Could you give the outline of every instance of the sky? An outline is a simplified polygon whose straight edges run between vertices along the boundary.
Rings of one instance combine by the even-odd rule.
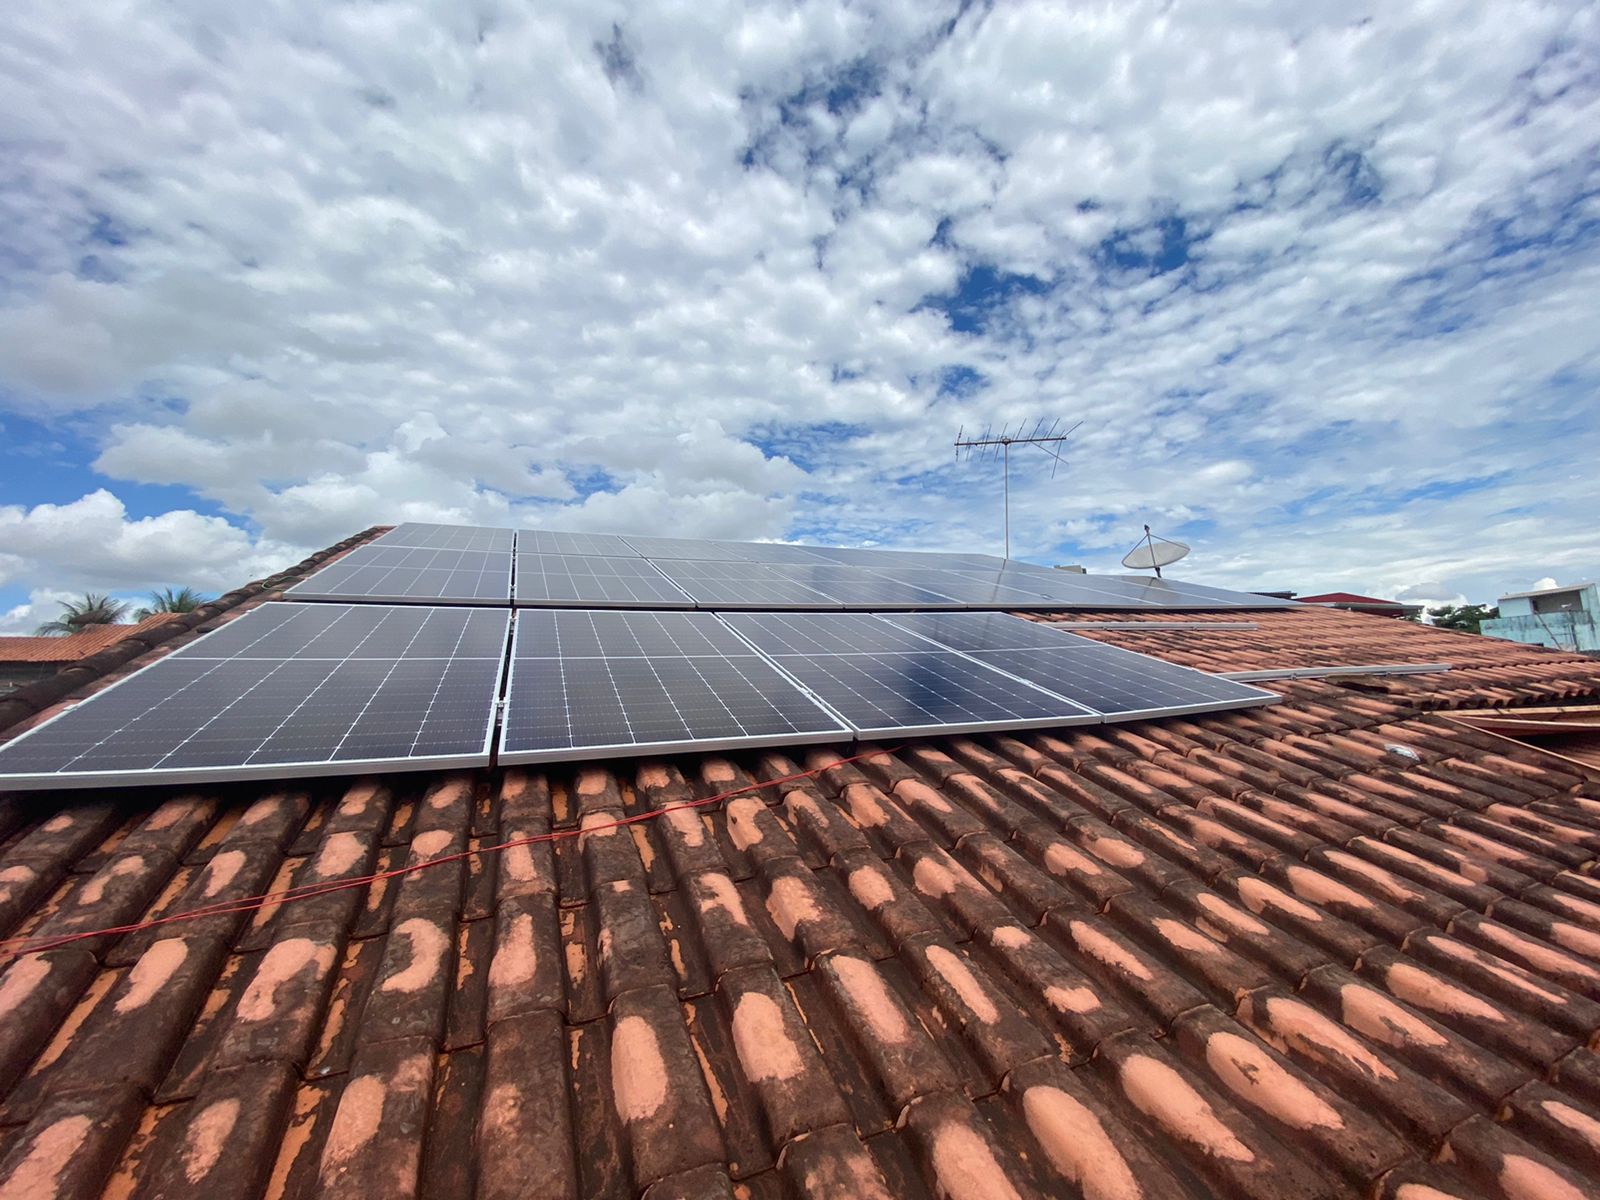
[[[409,520],[1000,552],[1001,469],[956,458],[957,433],[1080,422],[1056,463],[1034,448],[1012,454],[1012,555],[1112,572],[1146,524],[1195,551],[1172,575],[1226,587],[1354,591],[1416,601],[1490,601],[1503,592],[1600,576],[1600,7],[1585,3],[1213,0],[1202,3],[581,3],[10,0],[0,18],[0,633],[30,632],[69,592],[236,587],[372,524]]]

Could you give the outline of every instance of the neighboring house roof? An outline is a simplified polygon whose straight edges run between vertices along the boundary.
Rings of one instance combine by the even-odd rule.
[[[1407,607],[1402,602],[1344,592],[1332,592],[1330,593],[1298,597],[1299,603],[1316,604],[1349,604],[1377,606]]]
[[[172,621],[181,614],[159,613],[136,623],[93,626],[81,633],[55,637],[0,637],[0,663],[35,664],[51,664],[77,662],[130,637],[138,637]]]
[[[1527,591],[1506,594],[1499,598],[1502,600],[1535,597],[1577,591],[1596,586],[1593,581],[1581,581],[1575,583]]]
[[[273,785],[133,796],[34,794],[0,801],[0,925],[9,936],[80,939],[15,959],[0,977],[0,1187],[39,1195],[707,1197],[1378,1196],[1582,1196],[1600,1175],[1600,1063],[1588,1047],[1600,1030],[1600,814],[1594,773],[1450,719],[1451,707],[1578,706],[1600,701],[1600,662],[1552,651],[1324,608],[1253,613],[1181,615],[1141,631],[1121,612],[1070,614],[1117,624],[1087,635],[1211,671],[1449,662],[1450,672],[1269,682],[1285,701],[1250,711],[1045,733],[912,740],[851,762],[846,748]],[[118,935],[102,931],[205,907],[209,915]],[[272,908],[248,900],[293,886],[310,894]]]

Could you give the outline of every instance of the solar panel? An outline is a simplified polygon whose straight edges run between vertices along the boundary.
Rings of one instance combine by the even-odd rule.
[[[415,548],[379,543],[357,547],[288,590],[287,594],[297,599],[358,600],[389,603],[414,602],[509,603],[511,588],[511,556],[509,552],[435,548]]]
[[[260,607],[131,675],[0,748],[0,773],[7,788],[57,788],[94,784],[152,784],[487,765],[509,616],[509,610],[272,603]]]
[[[928,589],[964,606],[999,608],[1048,608],[1059,606],[1035,590],[1007,586],[978,577],[976,572],[920,568],[876,568],[873,574]]]
[[[646,537],[627,535],[626,540],[638,554],[652,559],[667,560],[692,560],[749,561],[733,543],[696,539],[684,539],[664,537]]]
[[[1289,602],[1253,594],[1142,576],[1087,575],[1013,562],[997,572],[957,568],[965,576],[1023,590],[1033,590],[1056,602],[1053,606],[1117,609],[1144,609],[1153,608],[1186,609],[1246,608],[1263,609],[1289,607]]]
[[[1002,612],[959,612],[896,614],[886,620],[899,628],[933,640],[949,648],[965,652],[1006,650],[1082,648],[1101,644],[1052,627],[1049,623],[1018,618]]]
[[[515,533],[509,529],[485,527],[412,523],[403,523],[377,538],[370,545],[398,546],[443,549],[510,552],[513,548]]]
[[[834,562],[873,569],[914,568],[996,569],[1003,565],[1004,560],[987,555],[921,551],[902,551],[839,547],[806,547],[813,553]]]
[[[1213,608],[1220,606],[1260,609],[1291,608],[1296,606],[1293,601],[1218,588],[1164,578],[1159,579],[1141,576],[1118,576],[1114,580],[1129,589],[1143,601],[1167,607]]]
[[[754,562],[777,564],[819,564],[837,561],[826,556],[820,548],[778,543],[719,543],[723,547],[736,551],[742,559]]]
[[[896,615],[882,619],[956,649],[976,660],[1072,700],[1115,721],[1244,707],[1276,702],[1276,694],[1055,629],[1046,624],[997,613],[955,612]]]
[[[499,761],[513,763],[572,757],[573,753],[625,755],[848,739],[849,730],[772,664],[708,613],[559,610],[524,610],[518,613]]]
[[[954,573],[991,587],[1002,587],[1028,592],[1051,602],[1051,607],[1119,608],[1130,607],[1139,608],[1151,606],[1140,602],[1117,583],[1098,576],[1088,577],[1041,568],[1009,566],[1001,570],[957,569]]]
[[[589,607],[691,608],[695,603],[646,559],[548,554],[518,554],[514,598],[519,605],[569,605]]]
[[[773,610],[842,608],[841,602],[784,575],[780,569],[770,565],[745,562],[711,562],[695,560],[650,560],[700,607],[710,608]]]
[[[959,606],[960,602],[944,594],[886,574],[838,564],[809,565],[772,565],[768,568],[773,574],[807,587],[844,606],[889,610]]]
[[[954,651],[916,637],[884,620],[865,613],[728,613],[721,620],[748,639],[867,738],[1094,723],[1101,717],[1083,706],[1041,690]]]
[[[609,534],[577,533],[551,530],[519,530],[516,536],[516,548],[519,553],[533,553],[625,557],[638,557],[638,553],[621,535]]]

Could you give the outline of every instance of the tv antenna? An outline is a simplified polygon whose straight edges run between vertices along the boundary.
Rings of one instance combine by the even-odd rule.
[[[1009,456],[1012,445],[1036,445],[1053,459],[1051,479],[1064,461],[1053,447],[1066,440],[1082,423],[1081,419],[1063,432],[1057,432],[1060,422],[1055,418],[1047,429],[1041,416],[1030,433],[1024,433],[1026,422],[1022,420],[1015,431],[1009,431],[1004,425],[1000,435],[994,435],[987,425],[982,436],[969,439],[964,437],[964,425],[960,427],[954,444],[958,461],[965,449],[968,461],[1001,458],[1003,465],[1003,496],[1005,559],[1009,560]]]
[[[1190,546],[1153,535],[1148,524],[1144,524],[1144,538],[1122,558],[1122,566],[1132,569],[1154,569],[1157,578],[1161,578],[1161,567],[1179,561],[1190,553]]]

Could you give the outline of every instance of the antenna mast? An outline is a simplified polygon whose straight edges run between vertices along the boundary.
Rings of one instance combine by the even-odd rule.
[[[987,425],[982,436],[969,439],[964,437],[964,425],[958,432],[958,437],[954,444],[958,461],[964,449],[967,453],[967,460],[1000,457],[1003,464],[1003,495],[1005,558],[1009,561],[1009,456],[1012,445],[1037,445],[1054,460],[1051,473],[1053,479],[1057,469],[1064,461],[1053,447],[1066,440],[1082,423],[1081,419],[1063,432],[1058,433],[1059,419],[1053,420],[1048,429],[1044,425],[1044,418],[1039,418],[1031,432],[1025,433],[1026,421],[1019,422],[1017,430],[1009,432],[1003,425],[1001,435],[993,435]]]

